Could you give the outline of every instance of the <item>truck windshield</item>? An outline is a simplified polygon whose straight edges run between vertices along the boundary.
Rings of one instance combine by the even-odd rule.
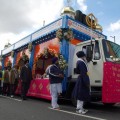
[[[103,40],[102,42],[103,44],[103,48],[106,60],[107,61],[113,61],[111,58],[111,57],[116,58],[120,58],[120,45],[117,44],[113,42],[107,40]]]

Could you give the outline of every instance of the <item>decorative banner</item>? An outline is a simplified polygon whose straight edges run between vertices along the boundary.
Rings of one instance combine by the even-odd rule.
[[[106,38],[106,36],[97,32],[92,30],[92,35],[91,33],[91,29],[85,26],[74,21],[70,19],[68,19],[68,24],[69,28],[72,28],[81,32],[89,36],[92,36],[94,38],[99,38],[100,37],[104,39]]]
[[[31,83],[27,96],[34,96],[32,97],[42,98],[46,99],[51,100],[51,98],[49,86],[49,79],[34,79],[36,80],[32,80]]]
[[[35,79],[31,81],[30,87],[28,91],[27,96],[32,96],[38,98],[42,98],[46,99],[51,100],[50,90],[49,87],[50,87],[49,84],[49,79]],[[21,83],[19,80],[19,84],[18,87],[16,91],[16,94],[21,94]]]
[[[102,102],[107,103],[115,103],[120,102],[120,64],[109,62],[105,62],[104,65],[104,73],[103,80],[102,95]]]

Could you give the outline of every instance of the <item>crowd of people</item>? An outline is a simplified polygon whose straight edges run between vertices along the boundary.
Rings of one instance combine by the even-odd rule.
[[[32,72],[29,66],[29,61],[27,60],[25,61],[24,62],[24,66],[22,66],[21,70],[19,73],[18,66],[16,65],[12,66],[14,67],[8,66],[3,68],[5,69],[3,71],[1,67],[0,70],[0,94],[6,96],[14,97],[19,81],[20,79],[21,81],[21,98],[24,100],[28,99],[26,97],[27,92],[29,88],[30,82],[32,79]]]
[[[1,67],[0,70],[0,94],[7,96],[9,96],[13,97],[15,93],[18,83],[19,77],[18,66],[16,65],[14,65],[12,69],[11,66],[4,67],[4,69],[3,71]]]
[[[0,67],[0,94],[5,95],[12,97],[14,96],[18,84],[19,78],[21,81],[21,98],[24,100],[28,99],[27,98],[26,94],[27,94],[32,78],[32,71],[30,67],[29,66],[29,60],[25,60],[27,61],[24,61],[24,67],[23,65],[20,72],[18,72],[18,66],[16,65],[12,66],[14,67],[12,68],[9,66],[4,68],[4,70],[3,71]],[[85,53],[82,51],[80,51],[76,54],[78,58],[76,65],[75,73],[78,74],[78,78],[76,82],[75,86],[73,90],[72,97],[77,100],[77,105],[76,112],[82,114],[84,114],[88,111],[83,108],[83,106],[85,101],[90,101],[90,82],[88,72],[88,68],[86,60]],[[64,78],[64,74],[62,70],[60,68],[58,62],[59,62],[57,57],[54,57],[52,60],[52,64],[47,68],[45,73],[44,76],[47,75],[49,75],[50,85],[51,101],[51,105],[53,109],[60,109],[58,103],[57,104],[58,98],[58,96],[60,96],[62,92],[62,81]]]

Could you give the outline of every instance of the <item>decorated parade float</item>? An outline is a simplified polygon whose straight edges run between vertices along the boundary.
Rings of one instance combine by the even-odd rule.
[[[13,66],[14,64],[18,64],[20,70],[22,66],[25,59],[29,60],[30,67],[32,68],[33,79],[28,92],[28,96],[31,96],[39,98],[44,98],[49,100],[51,99],[50,95],[49,86],[49,78],[43,76],[47,67],[52,63],[52,58],[55,56],[59,57],[59,64],[61,68],[65,73],[65,77],[62,83],[63,94],[62,92],[63,98],[71,100],[71,94],[75,83],[78,76],[74,72],[74,67],[75,69],[77,59],[76,54],[77,51],[82,50],[86,53],[86,55],[88,62],[90,74],[91,92],[91,99],[96,101],[100,101],[100,100],[104,103],[108,104],[112,104],[120,102],[120,66],[119,61],[120,55],[118,52],[120,49],[119,45],[112,42],[106,40],[107,38],[102,32],[102,27],[98,23],[94,15],[93,14],[85,15],[80,10],[75,11],[72,7],[68,6],[64,7],[61,13],[61,17],[55,21],[45,26],[24,38],[7,48],[1,51],[2,54],[1,59],[3,69],[7,66]],[[20,92],[20,83],[16,92],[18,95]],[[96,50],[100,56],[97,58],[95,58],[95,54]],[[74,102],[76,101],[72,100],[74,104]]]

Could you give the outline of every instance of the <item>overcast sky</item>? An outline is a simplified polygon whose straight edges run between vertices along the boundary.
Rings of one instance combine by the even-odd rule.
[[[66,4],[67,6],[67,0],[8,0],[0,0],[0,50],[4,48],[4,46],[8,41],[13,44],[14,43],[24,37],[30,34],[43,26],[43,22],[45,19],[45,24],[48,24],[53,21],[59,18],[60,17],[60,13],[62,9]],[[86,14],[93,13],[96,17],[103,28],[103,33],[109,37],[107,38],[113,41],[113,40],[114,39],[109,36],[116,36],[116,41],[119,45],[120,39],[120,18],[119,9],[120,2],[119,0],[115,0],[115,4],[112,0],[111,1],[107,0],[71,0],[70,5],[76,10],[78,9],[82,11],[82,12]]]

